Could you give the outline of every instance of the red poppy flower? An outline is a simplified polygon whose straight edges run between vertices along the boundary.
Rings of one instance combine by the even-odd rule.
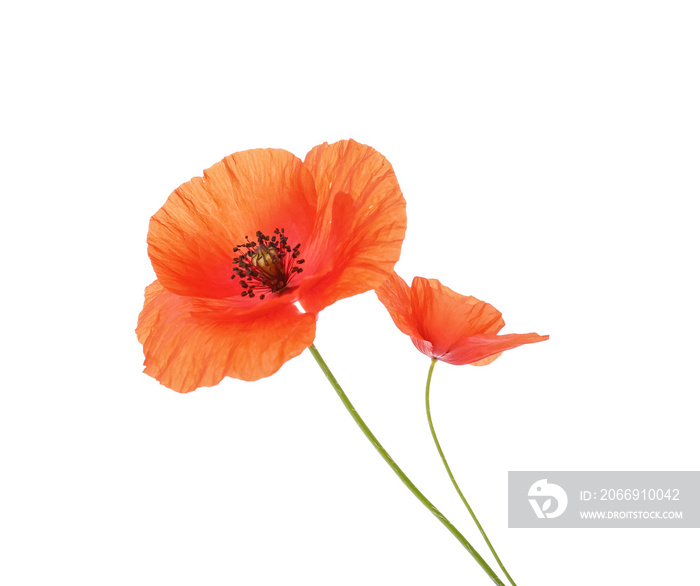
[[[473,297],[458,294],[434,279],[414,278],[411,288],[395,272],[376,292],[381,302],[385,305],[397,327],[410,337],[417,349],[427,356],[452,364],[486,365],[493,361],[504,351],[523,345],[547,340],[550,336],[541,336],[536,333],[496,335],[505,325],[500,312],[490,305]]]
[[[285,150],[262,149],[239,152],[229,156],[174,191],[149,223],[148,251],[157,279],[146,289],[145,300],[136,331],[145,353],[145,372],[176,391],[187,392],[201,386],[213,386],[227,376],[251,381],[270,375],[314,342],[316,313],[338,300],[373,289],[385,280],[398,260],[406,226],[405,202],[390,163],[374,149],[351,140],[317,146],[302,161]],[[298,301],[305,312],[294,306]]]

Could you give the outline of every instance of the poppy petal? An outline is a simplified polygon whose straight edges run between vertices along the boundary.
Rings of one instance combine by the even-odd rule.
[[[194,178],[174,191],[160,210],[151,218],[148,235],[148,252],[159,281],[168,290],[179,295],[213,298],[236,297],[241,291],[236,280],[232,278],[233,247],[245,242],[246,235],[254,240],[257,230],[271,236],[275,228],[283,229],[293,244],[309,241],[316,219],[316,195],[312,177],[297,157],[287,151],[276,149],[258,149],[234,153],[205,171],[203,177]]]
[[[471,364],[481,366],[489,364],[495,360],[505,351],[521,345],[548,340],[549,336],[541,336],[536,333],[497,335],[505,324],[500,312],[489,304],[471,296],[460,295],[434,279],[414,278],[410,288],[398,275],[393,274],[376,291],[379,300],[384,304],[398,328],[410,337],[416,348],[425,355],[453,364]]]
[[[200,387],[217,385],[225,376],[251,381],[272,375],[288,360],[298,355],[314,341],[316,315],[300,312],[293,304],[277,303],[256,312],[242,314],[232,309],[227,311],[211,307],[206,300],[175,295],[156,281],[146,288],[144,307],[138,318],[137,335],[144,348],[145,372],[166,386],[179,392],[188,392]]]
[[[420,335],[416,328],[412,318],[411,303],[411,289],[403,279],[394,272],[382,285],[375,289],[375,293],[380,301],[386,308],[395,324],[401,332],[415,338]]]
[[[494,334],[501,330],[505,324],[501,313],[491,305],[472,296],[460,295],[436,280],[415,277],[411,287],[411,304],[414,323],[419,337],[430,341],[437,355],[446,354],[461,341],[476,334]]]
[[[446,353],[436,357],[445,362],[457,365],[472,364],[483,361],[493,356],[522,345],[549,340],[549,336],[542,336],[535,333],[527,334],[487,335],[473,335],[456,345]]]
[[[351,140],[329,144],[325,143],[312,149],[305,158],[304,164],[314,178],[319,207],[326,205],[326,212],[319,215],[321,222],[316,225],[314,249],[319,252],[311,272],[312,276],[301,283],[300,302],[307,311],[317,312],[340,299],[370,290],[380,285],[390,274],[399,258],[406,227],[406,205],[391,164],[376,150]]]
[[[492,363],[502,355],[502,351],[498,353],[478,361],[470,363],[473,366],[485,366]]]

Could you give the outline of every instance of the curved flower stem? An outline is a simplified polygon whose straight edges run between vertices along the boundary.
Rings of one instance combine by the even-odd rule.
[[[430,386],[432,375],[437,359],[433,358],[429,369],[426,386],[426,395],[425,399],[427,416],[432,436],[437,449],[449,476],[456,490],[482,535],[485,541],[497,562],[500,567],[512,585],[516,585],[501,561],[476,516],[463,494],[454,477],[448,464],[435,432],[430,411],[429,396]]]
[[[348,411],[362,431],[382,457],[418,500],[450,531],[486,572],[494,583],[500,586],[505,586],[500,579],[480,555],[465,538],[450,522],[418,489],[393,460],[361,418],[313,344],[308,348]]]

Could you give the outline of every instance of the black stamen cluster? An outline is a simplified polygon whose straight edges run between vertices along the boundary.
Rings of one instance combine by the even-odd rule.
[[[284,233],[284,229],[275,228],[271,238],[260,231],[256,231],[257,242],[250,241],[245,235],[246,242],[233,247],[233,253],[240,253],[232,259],[234,265],[232,279],[239,278],[239,283],[243,290],[240,296],[252,298],[256,296],[256,289],[274,293],[282,291],[295,274],[301,273],[303,269],[299,265],[305,263],[304,259],[297,260],[300,255],[300,243],[293,247],[289,246],[287,237]],[[262,301],[266,295],[262,293],[258,296]]]

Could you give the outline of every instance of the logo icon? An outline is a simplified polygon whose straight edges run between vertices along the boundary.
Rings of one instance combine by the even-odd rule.
[[[546,518],[555,518],[563,514],[567,507],[568,503],[568,498],[566,492],[558,485],[552,483],[548,483],[546,479],[541,479],[532,484],[528,492],[528,497],[537,497],[528,499],[537,517],[541,519]],[[553,497],[556,501],[556,508],[550,512]],[[547,497],[540,507],[538,499],[538,498]]]

